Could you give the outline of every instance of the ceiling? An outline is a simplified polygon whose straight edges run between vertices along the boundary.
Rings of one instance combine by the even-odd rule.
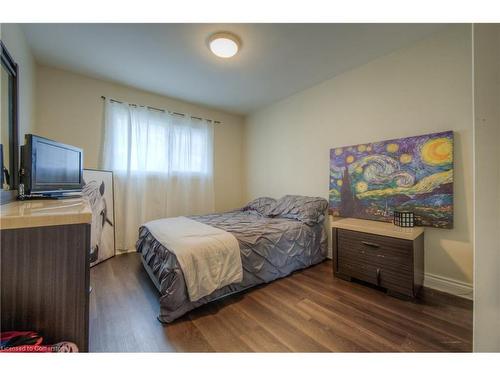
[[[441,24],[24,24],[23,29],[37,61],[44,64],[128,85],[148,91],[239,114],[247,114],[261,107],[295,93],[406,45],[413,43],[445,27]],[[218,31],[231,31],[242,39],[241,52],[231,59],[221,59],[211,54],[207,46],[208,35]]]

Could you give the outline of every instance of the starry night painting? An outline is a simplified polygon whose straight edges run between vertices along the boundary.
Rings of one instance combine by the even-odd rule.
[[[334,148],[330,150],[330,191],[329,195],[330,211],[333,216],[350,217],[391,222],[394,210],[413,211],[418,225],[444,228],[453,228],[453,131],[444,132],[345,147]]]

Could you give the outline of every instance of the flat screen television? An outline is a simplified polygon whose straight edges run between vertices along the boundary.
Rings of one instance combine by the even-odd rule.
[[[82,149],[69,145],[64,144],[28,133],[25,137],[25,144],[22,148],[21,177],[21,181],[24,185],[24,193],[27,197],[31,196],[42,197],[61,197],[68,193],[81,191],[83,186],[83,153]]]

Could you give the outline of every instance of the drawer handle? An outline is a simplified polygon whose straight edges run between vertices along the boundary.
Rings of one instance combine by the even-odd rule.
[[[378,285],[380,285],[380,268],[377,268],[376,273],[377,286]]]
[[[379,248],[380,246],[378,244],[370,242],[364,241],[362,241],[363,244],[367,246],[375,248]]]

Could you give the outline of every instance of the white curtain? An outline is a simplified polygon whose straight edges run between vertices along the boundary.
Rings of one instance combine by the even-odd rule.
[[[103,147],[103,168],[114,171],[115,200],[116,244],[117,249],[131,251],[135,248],[139,226],[147,221],[160,218],[214,212],[213,171],[213,126],[210,121],[193,119],[188,114],[184,117],[142,107],[131,106],[125,103],[117,103],[107,99],[105,105],[105,129]]]

